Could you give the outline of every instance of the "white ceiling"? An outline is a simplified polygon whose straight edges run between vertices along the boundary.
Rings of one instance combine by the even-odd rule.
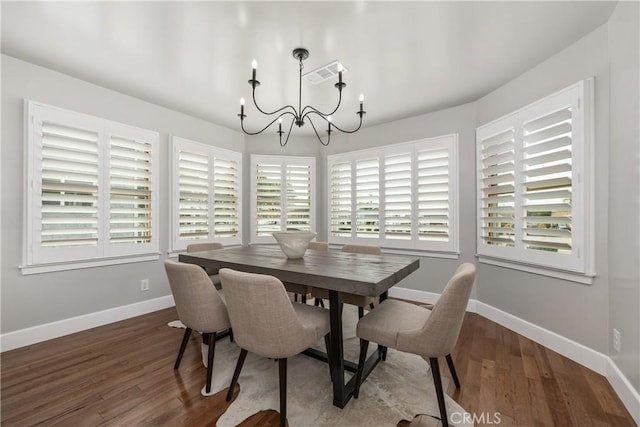
[[[356,125],[359,93],[365,93],[366,125],[394,120],[473,101],[529,69],[607,21],[615,2],[522,2],[185,2],[2,2],[2,52],[184,113],[239,130],[239,99],[252,97],[249,84],[251,59],[258,60],[258,99],[265,109],[275,109],[286,104],[298,104],[298,66],[290,51],[301,45],[311,51],[304,70],[310,70],[337,59],[347,66],[343,105],[333,121],[348,128]],[[331,110],[338,97],[332,81],[315,86],[303,81],[303,106],[309,103],[322,110]],[[266,123],[266,119],[247,106],[247,127],[253,130]],[[302,129],[310,133],[310,125]]]

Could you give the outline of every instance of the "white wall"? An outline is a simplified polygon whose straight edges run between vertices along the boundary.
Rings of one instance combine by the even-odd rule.
[[[639,51],[639,2],[620,2],[608,22],[610,66],[610,99],[609,196],[607,202],[609,209],[609,324],[608,337],[614,328],[621,332],[622,351],[618,353],[613,349],[611,337],[609,339],[609,349],[612,359],[638,392],[640,392],[640,194],[640,133],[639,124],[640,112],[638,95],[640,91]]]
[[[595,178],[596,222],[595,239],[597,276],[591,286],[490,265],[481,264],[478,271],[477,296],[484,303],[575,341],[604,354],[608,353],[607,337],[608,325],[608,271],[607,212],[609,131],[608,127],[609,107],[609,71],[607,25],[605,24],[567,48],[477,101],[477,126],[482,125],[585,78],[595,77]]]
[[[1,166],[2,198],[1,321],[2,333],[17,330],[164,296],[170,293],[162,261],[169,247],[169,235],[163,231],[160,237],[161,260],[156,261],[23,276],[18,267],[22,263],[23,189],[24,176],[23,163],[23,102],[25,98],[160,132],[160,211],[159,224],[162,231],[169,229],[170,135],[175,135],[239,151],[244,151],[244,137],[240,133],[173,111],[4,55],[2,59],[2,162]],[[150,290],[143,293],[139,289],[142,278],[150,278]]]

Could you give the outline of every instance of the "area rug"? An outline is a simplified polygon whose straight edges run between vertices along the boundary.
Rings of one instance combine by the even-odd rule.
[[[287,419],[290,427],[341,426],[396,426],[401,419],[411,421],[416,415],[425,414],[439,418],[439,411],[432,378],[428,363],[421,357],[388,349],[387,361],[379,363],[362,385],[358,399],[351,399],[343,410],[332,405],[333,393],[327,364],[304,355],[299,355],[288,359]],[[249,353],[239,378],[240,391],[236,399],[219,419],[216,426],[225,427],[235,426],[257,412],[270,409],[279,410],[278,362]],[[224,338],[216,344],[211,393],[206,393],[203,386],[202,395],[212,395],[228,387],[241,349]],[[355,336],[355,326],[357,322],[357,311],[355,307],[345,305],[343,316],[344,340],[344,353],[347,360],[358,361],[359,341]],[[449,397],[445,396],[448,413],[453,420],[472,419],[461,415],[466,411]],[[207,347],[202,345],[203,361],[206,361]],[[320,341],[316,347],[324,351],[324,342]],[[370,344],[370,352],[376,351],[376,346]],[[351,373],[346,372],[345,380],[351,377]],[[468,426],[463,423],[455,424],[451,425]]]

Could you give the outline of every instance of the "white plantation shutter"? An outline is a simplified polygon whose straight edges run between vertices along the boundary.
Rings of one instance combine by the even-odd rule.
[[[242,153],[220,148],[174,136],[172,140],[173,154],[173,206],[172,213],[173,235],[172,250],[184,250],[191,243],[214,241],[225,245],[242,244],[240,219],[241,215],[241,171]]]
[[[210,203],[209,190],[209,156],[178,149],[178,218],[178,236],[180,240],[188,240],[209,239],[210,218],[209,207]]]
[[[421,150],[417,151],[417,163],[418,185],[417,193],[418,205],[418,240],[424,240],[445,242],[449,241],[450,198],[449,181],[450,172],[449,167],[449,152],[447,148],[435,148],[433,149]]]
[[[283,180],[282,175],[283,166],[279,164],[259,164],[255,166],[256,178],[256,214],[254,218],[257,236],[271,236],[272,231],[282,231],[282,212],[283,208],[282,195]]]
[[[515,241],[515,130],[512,126],[501,130],[496,134],[479,140],[480,148],[481,176],[480,180],[481,198],[480,203],[481,219],[481,236],[484,244],[489,245],[514,247]]]
[[[451,253],[457,251],[458,244],[457,233],[458,220],[457,205],[457,135],[447,135],[403,144],[395,144],[379,148],[328,156],[329,183],[329,242],[336,243],[376,244],[386,248],[413,249]],[[356,227],[350,227],[355,221]]]
[[[379,218],[380,214],[379,201],[380,176],[379,159],[375,158],[360,161],[356,161],[355,167],[356,201],[355,217],[356,229],[356,236],[366,238],[379,238],[380,223]]]
[[[251,155],[252,202],[251,200],[252,222],[251,243],[275,243],[272,233],[276,231],[292,231],[296,230],[309,231],[315,231],[315,214],[314,210],[315,184],[315,158],[307,157]]]
[[[331,236],[338,236],[347,237],[351,236],[352,196],[351,190],[352,186],[351,179],[351,162],[341,162],[332,165],[330,169],[330,181],[329,185],[330,191],[330,208],[329,217],[330,219],[329,228]]]
[[[286,226],[288,230],[311,231],[311,165],[286,165],[286,175],[285,179],[286,185]]]
[[[480,221],[478,251],[480,255],[592,275],[592,267],[589,224],[591,216],[588,200],[591,184],[587,167],[590,163],[590,136],[591,82],[581,82],[482,127],[477,130],[479,207]]]
[[[385,193],[384,204],[384,216],[385,220],[384,235],[385,239],[397,239],[410,240],[412,232],[412,177],[411,152],[401,154],[386,156],[384,160],[385,169],[384,184]]]
[[[152,236],[152,198],[156,197],[152,190],[152,180],[156,179],[152,174],[152,143],[141,138],[122,136],[125,132],[110,135],[109,164],[109,184],[110,188],[109,211],[109,240],[111,244],[147,244],[151,242]]]
[[[41,240],[39,244],[43,247],[58,248],[84,246],[97,247],[99,233],[98,210],[99,157],[98,132],[81,129],[52,122],[43,121],[41,128],[42,157],[41,164],[41,191],[40,220]]]
[[[240,220],[239,197],[240,190],[239,181],[239,160],[230,160],[220,157],[214,157],[214,217],[215,221],[214,228],[214,238],[233,238],[239,236],[240,228]]]
[[[158,133],[120,124],[99,118],[26,100],[27,139],[26,154],[28,165],[27,172],[24,265],[23,273],[48,271],[46,265],[55,264],[57,270],[73,268],[72,263],[138,255],[157,256],[157,238],[155,234],[156,190],[155,177]]]
[[[523,124],[523,157],[522,161],[524,212],[523,225],[523,242],[527,249],[554,251],[570,253],[572,249],[571,227],[572,223],[572,208],[571,203],[572,191],[572,112],[570,107],[552,113]]]

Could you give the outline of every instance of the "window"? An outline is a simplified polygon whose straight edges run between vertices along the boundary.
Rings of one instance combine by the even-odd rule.
[[[251,155],[251,173],[252,191],[251,208],[252,214],[251,233],[251,242],[256,243],[275,243],[271,232],[296,230],[307,231],[315,231],[315,158],[305,157]]]
[[[157,258],[158,247],[157,224],[157,133],[26,100],[27,136],[28,142],[26,148],[27,169],[24,267],[152,254]]]
[[[457,201],[457,135],[447,135],[408,143],[394,144],[379,148],[328,156],[328,172],[329,206],[328,219],[329,241],[333,243],[351,243],[374,244],[389,248],[424,250],[454,254],[458,249],[457,228],[458,224]]]
[[[478,207],[479,211],[478,252],[481,256],[582,273],[590,273],[588,224],[591,216],[588,202],[590,190],[590,141],[591,81],[585,81],[574,85],[518,111],[477,129]]]
[[[242,243],[241,222],[241,175],[242,153],[223,149],[173,136],[172,141],[173,165],[173,202],[172,217],[174,250],[185,250],[188,244],[200,241],[216,241],[226,245]]]

